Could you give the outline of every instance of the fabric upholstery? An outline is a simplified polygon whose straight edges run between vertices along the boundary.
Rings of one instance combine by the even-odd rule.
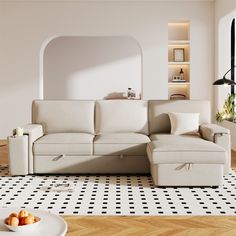
[[[29,173],[146,173],[150,165],[154,181],[162,179],[162,185],[166,177],[167,184],[186,184],[186,177],[190,180],[187,184],[202,184],[209,173],[213,175],[210,182],[206,180],[206,184],[217,185],[222,179],[222,170],[225,166],[225,171],[230,169],[230,159],[225,156],[230,153],[230,134],[218,135],[212,135],[219,129],[212,126],[204,127],[201,132],[206,141],[199,136],[179,135],[170,135],[171,127],[168,112],[184,113],[199,113],[199,124],[210,123],[210,105],[208,101],[196,101],[190,100],[186,101],[156,101],[128,100],[109,100],[97,101],[95,107],[95,101],[82,101],[76,100],[58,101],[49,101],[35,100],[32,106],[32,120],[34,124],[25,126],[25,132],[28,136],[28,158]],[[178,177],[172,168],[186,163],[194,167],[193,171]],[[26,160],[27,155],[24,141],[20,148],[18,143],[12,151],[10,145],[9,153],[16,154],[21,148],[22,152],[21,157]],[[18,162],[9,161],[16,171]],[[148,136],[150,130],[152,143]],[[201,180],[197,181],[198,175],[201,175]],[[98,135],[94,137],[96,128]]]
[[[99,174],[97,173],[106,174],[119,174],[126,173],[124,174],[150,173],[150,165],[147,156],[126,156],[122,158],[118,156],[113,156],[105,155],[96,156],[94,155],[90,156],[66,155],[56,161],[54,160],[58,156],[47,155],[41,156],[43,155],[35,155],[35,173],[59,173],[66,174],[64,173],[76,174],[80,173],[89,174]]]
[[[152,142],[148,143],[147,148],[148,156],[151,163],[158,164],[184,163],[212,164],[224,164],[226,161],[226,151],[221,147],[211,142],[202,139],[198,136],[190,135],[178,135],[180,136],[172,135],[167,135],[161,134],[159,135],[152,135],[150,138]]]
[[[227,154],[226,162],[224,166],[224,173],[225,175],[229,173],[231,170],[231,138],[230,134],[227,134],[223,135],[217,135],[215,138],[215,144],[216,144],[221,147],[225,149]]]
[[[94,134],[94,107],[95,101],[69,100],[65,100],[61,101],[57,100],[35,100],[32,105],[32,123],[39,124],[43,124],[44,133],[61,133],[65,132],[76,133],[89,133]]]
[[[219,135],[230,134],[230,130],[218,125],[214,124],[204,124],[200,125],[200,132],[203,138],[209,141],[210,141],[214,142],[215,136],[215,135]]]
[[[168,100],[164,101],[158,100],[150,100],[149,103],[149,132],[150,134],[161,133],[170,133],[171,129],[170,119],[169,118],[168,113],[170,112],[174,112],[183,113],[181,112],[190,113],[198,113],[200,114],[199,119],[199,124],[208,123],[210,123],[211,118],[210,117],[211,110],[210,109],[210,102],[208,101],[196,100]]]
[[[137,133],[148,134],[148,118],[147,120],[148,108],[147,109],[148,104],[147,101],[139,100],[102,100],[96,102],[96,119],[95,117],[96,123],[96,134],[112,133],[116,133],[116,132],[120,133],[131,132]]]
[[[171,126],[171,134],[177,135],[186,134],[191,134],[198,133],[199,129],[199,113],[174,113],[170,112],[169,115]]]
[[[37,140],[34,144],[33,150],[35,155],[54,155],[56,154],[61,155],[65,154],[70,155],[92,155],[93,153],[93,141],[94,137],[92,134],[82,133],[56,133],[54,134],[48,134]]]
[[[28,135],[28,158],[29,162],[28,164],[29,172],[30,174],[34,173],[33,168],[34,163],[33,158],[33,143],[39,138],[43,136],[43,128],[41,124],[27,124],[22,127],[25,135]]]
[[[231,168],[231,145],[230,130],[218,125],[214,124],[204,124],[200,126],[200,133],[202,137],[203,138],[209,141],[211,141],[215,143],[220,146],[226,150],[227,154],[226,164],[224,166],[224,174],[228,174]]]
[[[223,164],[192,164],[191,168],[189,169],[184,168],[180,168],[180,164],[156,164],[151,166],[151,174],[155,185],[160,186],[218,186],[223,184]]]
[[[146,135],[134,133],[115,133],[111,134],[106,134],[98,135],[95,137],[94,144],[94,154],[97,155],[137,155],[146,156],[146,144],[151,141],[150,140]]]

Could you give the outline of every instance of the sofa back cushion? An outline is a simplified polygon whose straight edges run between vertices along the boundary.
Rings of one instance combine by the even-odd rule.
[[[210,101],[196,100],[164,100],[166,101],[160,100],[151,100],[150,99],[148,108],[149,110],[149,132],[150,134],[161,133],[170,133],[171,129],[171,126],[169,117],[168,113],[170,112],[187,113],[199,113],[199,124],[208,123],[210,123],[211,119]]]
[[[94,109],[95,103],[94,101],[72,100],[35,100],[32,105],[32,123],[37,124],[43,124],[44,133],[54,133],[69,132],[73,133],[74,132],[89,133],[94,134]]]
[[[101,100],[96,102],[96,112],[95,125],[97,134],[110,133],[116,133],[133,132],[137,133],[148,134],[148,108],[147,110],[148,103],[147,101],[139,100]]]

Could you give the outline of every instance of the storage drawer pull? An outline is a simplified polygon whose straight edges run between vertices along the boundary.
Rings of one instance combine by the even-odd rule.
[[[62,154],[52,159],[52,161],[57,161],[66,156],[64,155],[66,154]]]
[[[186,168],[187,171],[190,171],[192,169],[193,163],[186,163],[182,164],[174,169],[176,170],[180,170],[184,168]]]

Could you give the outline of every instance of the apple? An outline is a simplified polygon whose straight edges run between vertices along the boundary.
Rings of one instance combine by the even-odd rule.
[[[14,217],[9,217],[7,220],[7,224],[13,226],[18,226],[19,224],[19,219],[18,218],[13,216]]]
[[[28,216],[24,218],[24,223],[25,225],[32,224],[35,222],[35,217],[33,216]]]
[[[14,212],[15,213],[12,213],[8,216],[11,217],[17,217],[18,219],[18,214]]]
[[[29,215],[28,211],[24,210],[21,210],[18,215],[19,218],[27,217]]]

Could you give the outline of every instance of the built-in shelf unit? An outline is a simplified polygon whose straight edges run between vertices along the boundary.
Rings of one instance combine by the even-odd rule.
[[[189,21],[183,21],[179,22],[172,22],[168,24],[168,89],[169,99],[190,99],[190,25]],[[176,61],[177,59],[174,55],[176,49],[180,49],[183,53],[183,60]],[[182,68],[184,74],[181,81],[174,80],[174,77],[179,76]]]

